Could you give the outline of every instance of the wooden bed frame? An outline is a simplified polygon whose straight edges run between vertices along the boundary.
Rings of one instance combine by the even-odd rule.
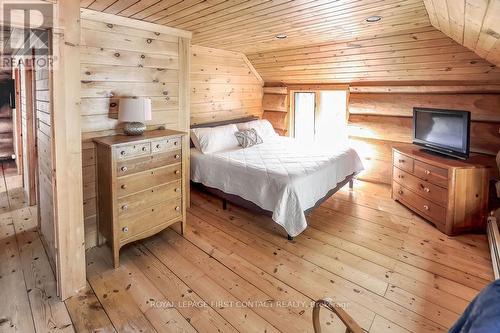
[[[245,208],[256,213],[268,216],[272,216],[272,211],[265,210],[254,203],[234,194],[226,193],[216,188],[209,187],[199,183],[191,181],[191,182],[195,187],[212,194],[222,199],[222,206],[225,211],[227,208],[227,203],[229,202],[241,207]],[[317,201],[314,206],[304,211],[305,214],[320,206],[320,205],[348,183],[349,187],[352,191],[353,187],[355,174],[353,173],[345,178],[344,180],[337,184],[337,186],[329,191],[326,195]],[[202,128],[219,126],[246,122],[261,119],[257,117],[248,117],[244,118],[240,118],[231,120],[192,125],[191,128]],[[293,236],[287,235],[288,240],[293,240]],[[194,147],[193,143],[191,141],[191,147]]]

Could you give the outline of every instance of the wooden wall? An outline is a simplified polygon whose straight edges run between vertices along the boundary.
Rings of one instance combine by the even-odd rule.
[[[53,266],[55,266],[55,251],[56,247],[55,240],[54,201],[53,157],[52,152],[53,141],[52,126],[52,112],[50,84],[50,72],[48,66],[43,65],[49,63],[41,61],[48,58],[37,55],[38,60],[36,64],[34,76],[35,82],[34,105],[36,117],[37,155],[38,174],[37,203],[39,228],[43,237],[49,258]]]
[[[291,48],[248,54],[247,56],[266,83],[333,83],[407,81],[437,80],[442,81],[464,80],[465,81],[500,82],[500,70],[473,52],[459,44],[441,32],[432,27],[419,28],[411,33],[404,32],[394,33],[389,36],[373,38],[361,38],[347,42],[341,42],[315,45],[297,48]]]
[[[203,123],[231,119],[253,115],[262,116],[262,80],[242,53],[221,50],[193,45],[191,49],[191,73],[190,78],[191,124]]]
[[[391,179],[391,150],[393,146],[410,144],[412,139],[412,112],[413,106],[456,109],[472,111],[471,136],[471,150],[493,156],[500,150],[500,112],[500,85],[487,92],[481,92],[486,86],[460,86],[407,86],[403,87],[378,85],[380,86],[351,86],[351,90],[349,102],[349,132],[351,139],[351,143],[358,151],[363,159],[366,170],[358,178],[389,184]]]
[[[187,84],[183,76],[185,70],[180,65],[188,54],[182,50],[186,44],[185,40],[190,40],[190,33],[179,30],[115,16],[89,11],[82,11],[82,28],[80,53],[81,61],[81,106],[83,189],[86,243],[87,248],[96,245],[96,204],[95,171],[95,153],[92,138],[120,133],[122,126],[116,119],[119,106],[119,98],[139,96],[152,98],[152,120],[147,123],[149,129],[155,129],[162,125],[168,128],[185,130],[187,126],[184,118],[189,116],[189,105],[185,106],[180,97]]]

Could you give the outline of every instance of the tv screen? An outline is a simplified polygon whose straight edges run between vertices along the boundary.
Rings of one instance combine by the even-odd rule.
[[[435,151],[452,156],[460,158],[468,158],[469,152],[470,112],[465,111],[445,110],[436,109],[414,108],[414,143]]]

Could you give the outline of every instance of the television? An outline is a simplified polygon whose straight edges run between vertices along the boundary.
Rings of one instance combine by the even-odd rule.
[[[460,159],[466,159],[469,157],[470,135],[470,112],[466,111],[450,110],[423,108],[415,107],[413,110],[413,143],[424,147],[428,150]]]

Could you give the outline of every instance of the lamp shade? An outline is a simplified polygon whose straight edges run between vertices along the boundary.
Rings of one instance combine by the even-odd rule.
[[[151,120],[151,99],[142,97],[143,98],[124,98],[120,99],[119,105],[119,109],[118,120],[122,122],[143,122]]]

